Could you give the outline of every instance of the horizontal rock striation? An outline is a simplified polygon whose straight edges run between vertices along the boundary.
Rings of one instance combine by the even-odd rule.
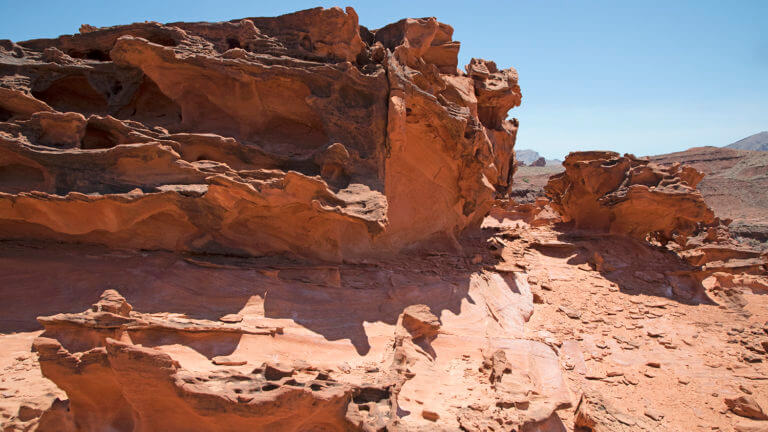
[[[693,168],[677,165],[663,167],[630,155],[620,156],[617,152],[571,152],[563,163],[566,172],[552,176],[545,190],[553,205],[563,216],[565,222],[573,221],[577,228],[599,229],[643,239],[650,233],[665,242],[670,241],[677,235],[691,235],[701,224],[712,224],[715,220],[714,212],[707,206],[701,195],[694,187],[704,176]]]
[[[45,330],[34,342],[43,375],[68,393],[68,417],[77,431],[186,430],[261,430],[290,431],[403,430],[431,428],[485,430],[492,424],[531,428],[571,404],[571,395],[562,376],[555,351],[542,343],[521,338],[533,308],[531,290],[522,278],[484,271],[473,273],[467,281],[443,264],[444,278],[426,276],[405,262],[397,275],[389,266],[379,270],[354,267],[343,270],[343,287],[317,277],[323,269],[301,268],[301,279],[317,278],[313,283],[292,281],[290,268],[278,270],[279,280],[262,277],[259,284],[279,288],[269,295],[256,293],[249,302],[262,303],[263,314],[249,307],[239,314],[225,314],[216,321],[167,312],[139,313],[116,290],[106,290],[92,307],[82,313],[65,313],[37,318]],[[302,326],[327,335],[347,333],[357,318],[376,322],[351,338],[359,346],[357,356],[344,344],[319,337]],[[242,268],[217,269],[218,277],[243,277]],[[328,299],[313,303],[306,301],[318,295],[318,284]],[[464,376],[454,376],[450,364],[461,364]],[[193,267],[192,274],[205,275],[212,270]],[[444,404],[441,395],[463,401]],[[357,306],[346,313],[336,313],[348,308],[351,303]],[[305,359],[299,353],[306,351],[315,353]],[[428,303],[403,306],[420,299]],[[474,404],[486,406],[488,410],[477,410]]]
[[[629,155],[620,156],[617,152],[571,152],[563,163],[566,171],[552,176],[545,187],[551,206],[561,214],[563,222],[571,222],[575,228],[610,232],[667,246],[695,268],[696,277],[702,279],[717,272],[765,274],[768,264],[768,255],[740,244],[731,238],[727,225],[731,221],[720,221],[696,187],[705,175],[692,167],[678,163],[664,166]]]
[[[426,243],[454,246],[463,229],[479,225],[497,193],[506,193],[512,181],[517,120],[506,120],[507,111],[520,104],[521,96],[514,69],[499,70],[493,62],[474,59],[464,72],[457,69],[459,42],[452,40],[452,28],[431,18],[403,20],[374,31],[360,26],[354,9],[318,8],[273,18],[250,18],[218,23],[142,23],[104,28],[82,27],[79,34],[17,43],[2,41],[0,54],[0,236],[102,244],[119,247],[248,255],[283,254],[333,261],[356,259]]]

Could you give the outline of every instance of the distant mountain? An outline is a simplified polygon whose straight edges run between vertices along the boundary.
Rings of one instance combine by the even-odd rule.
[[[744,150],[764,151],[768,151],[768,131],[763,131],[740,140],[726,146],[728,148]]]
[[[529,165],[541,157],[539,153],[533,150],[527,149],[523,149],[521,150],[515,150],[516,156],[516,160],[524,162],[527,166]],[[560,165],[562,161],[555,159],[547,159],[546,162],[547,166],[556,165]]]
[[[539,153],[533,150],[527,149],[521,150],[516,150],[516,159],[523,162],[527,165],[529,165],[540,157]]]

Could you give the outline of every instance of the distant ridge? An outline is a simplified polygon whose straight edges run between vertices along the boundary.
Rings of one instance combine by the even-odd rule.
[[[728,148],[744,150],[763,151],[768,151],[768,131],[763,131],[740,140],[726,146]]]
[[[539,153],[533,150],[528,149],[515,150],[516,155],[516,159],[523,162],[527,165],[529,165],[541,157]],[[555,159],[546,159],[547,166],[554,165],[561,165],[562,161]]]

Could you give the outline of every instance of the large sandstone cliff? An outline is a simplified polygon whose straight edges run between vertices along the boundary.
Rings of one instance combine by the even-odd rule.
[[[218,23],[144,23],[97,29],[85,25],[77,35],[15,43],[5,41],[0,49],[0,235],[5,238],[33,238],[95,243],[116,247],[257,255],[280,253],[338,261],[400,250],[430,239],[451,247],[465,228],[478,225],[496,194],[509,188],[515,164],[513,148],[518,123],[506,120],[507,111],[521,103],[515,70],[498,70],[492,61],[473,60],[464,73],[457,68],[459,42],[451,40],[452,28],[431,18],[403,20],[374,31],[360,26],[354,10],[319,8],[273,18],[251,18]]]

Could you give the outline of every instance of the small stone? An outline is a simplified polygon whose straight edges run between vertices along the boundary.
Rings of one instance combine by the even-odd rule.
[[[282,378],[292,376],[294,372],[293,368],[289,366],[281,364],[268,364],[266,363],[262,365],[263,372],[264,370],[264,375],[267,380],[274,381],[282,379]],[[349,367],[347,364],[347,368]]]
[[[654,368],[660,368],[661,366],[662,365],[658,362],[654,361],[650,361],[645,364],[648,366]]]
[[[632,417],[623,413],[613,413],[613,417],[621,423],[622,423],[628,426],[633,426],[637,423],[636,422]]]
[[[247,364],[247,361],[243,359],[240,359],[229,356],[216,356],[211,359],[212,363],[216,365],[227,366],[239,366]]]
[[[764,422],[743,422],[734,425],[734,432],[768,432],[768,425],[765,425]]]
[[[724,402],[733,413],[743,417],[751,418],[757,420],[768,420],[768,416],[754,398],[745,395],[731,398],[725,397]]]
[[[560,306],[559,305],[558,310],[564,313],[568,318],[575,319],[580,319],[582,315],[581,311],[565,306]]]
[[[98,302],[92,305],[91,311],[96,312],[107,312],[126,317],[128,317],[133,307],[127,302],[125,298],[118,293],[118,291],[112,289],[108,289],[103,292]]]
[[[664,418],[664,414],[651,408],[649,408],[645,410],[644,414],[648,417],[655,421],[659,421]]]
[[[430,337],[436,335],[441,325],[439,319],[433,314],[428,306],[423,304],[406,306],[402,316],[402,325],[411,335],[415,339],[421,337]]]
[[[607,377],[606,376],[606,375],[600,371],[594,371],[585,375],[585,378],[589,380],[601,380]]]
[[[436,422],[439,418],[439,414],[433,411],[425,409],[423,409],[422,412],[422,417],[429,421]]]

